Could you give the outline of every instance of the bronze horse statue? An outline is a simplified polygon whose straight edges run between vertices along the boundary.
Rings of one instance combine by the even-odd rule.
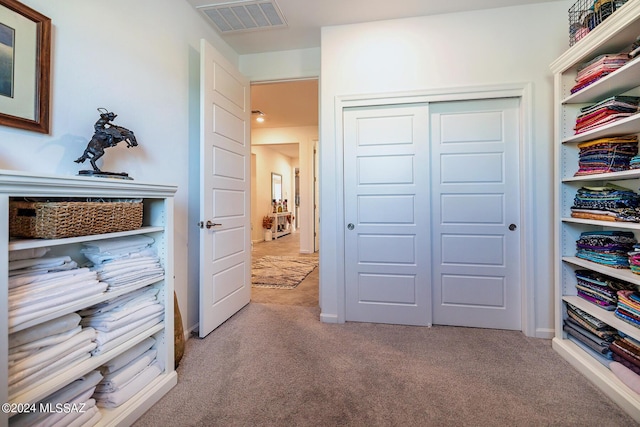
[[[138,145],[134,132],[126,128],[110,123],[117,115],[102,108],[99,108],[100,118],[94,125],[95,133],[81,156],[74,161],[77,163],[82,163],[86,160],[89,160],[95,172],[101,173],[102,172],[97,166],[95,162],[105,154],[104,149],[116,146],[119,142],[126,141],[127,148],[134,147]]]

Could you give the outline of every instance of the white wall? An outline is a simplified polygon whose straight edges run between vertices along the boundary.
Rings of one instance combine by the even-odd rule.
[[[240,56],[239,65],[241,73],[253,82],[307,78],[315,78],[319,76],[320,70],[320,48],[312,48],[308,49],[303,49],[244,55]]]
[[[533,91],[532,134],[534,150],[533,173],[535,177],[533,201],[533,234],[537,241],[528,242],[535,282],[535,336],[548,336],[553,329],[552,274],[552,159],[552,77],[548,65],[568,47],[567,11],[573,2],[555,2],[472,12],[323,28],[322,33],[320,157],[321,213],[320,269],[322,318],[326,321],[344,321],[342,261],[343,252],[341,200],[336,196],[340,193],[341,155],[336,144],[338,133],[335,117],[335,97],[362,94],[377,94],[510,83],[532,83]]]
[[[313,238],[314,227],[313,220],[313,143],[318,137],[318,126],[303,126],[301,127],[273,128],[257,129],[252,131],[252,147],[263,144],[298,143],[299,149],[299,156],[294,167],[300,167],[300,206],[298,214],[300,233],[300,253],[314,253]],[[294,190],[292,186],[289,199],[290,211],[294,212]],[[292,169],[290,178],[293,184],[294,174]],[[254,237],[256,226],[254,224]]]
[[[45,0],[23,0],[24,4],[53,19],[51,131],[49,136],[0,126],[0,168],[60,175],[72,175],[91,166],[77,164],[72,161],[80,156],[93,132],[93,124],[98,118],[97,107],[104,107],[118,114],[115,123],[133,129],[140,145],[130,149],[120,146],[108,149],[101,167],[105,170],[128,172],[136,181],[177,185],[175,221],[175,258],[176,289],[185,328],[193,326],[198,320],[197,264],[194,277],[193,264],[186,256],[191,243],[197,249],[197,242],[189,241],[188,205],[189,197],[189,144],[198,144],[199,124],[199,40],[205,37],[233,63],[238,64],[237,54],[217,36],[204,20],[186,1],[164,0],[113,0],[109,2],[78,0],[53,1]]]

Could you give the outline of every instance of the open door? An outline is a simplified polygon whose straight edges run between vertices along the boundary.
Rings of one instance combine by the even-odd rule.
[[[201,40],[201,67],[200,100],[201,104],[200,163],[200,279],[199,336],[204,337],[243,307],[249,303],[251,286],[250,215],[250,93],[248,80],[240,74],[238,70],[205,40]]]

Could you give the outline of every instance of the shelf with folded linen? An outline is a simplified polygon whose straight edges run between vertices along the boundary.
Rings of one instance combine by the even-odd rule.
[[[57,405],[82,405],[83,411],[74,411],[74,415],[68,412],[70,419],[60,420],[60,415],[55,413],[39,412],[19,415],[11,418],[11,426],[47,425],[53,425],[57,422],[63,422],[58,425],[65,425],[81,415],[77,412],[91,412],[91,417],[84,415],[84,417],[96,421],[109,414],[104,408],[112,409],[127,405],[137,394],[143,393],[149,387],[153,387],[153,383],[164,371],[162,362],[158,360],[156,342],[155,337],[149,336],[106,362],[57,390],[38,400],[37,407]],[[76,425],[86,425],[79,423]]]
[[[637,82],[640,82],[640,57],[636,57],[626,63],[621,67],[577,91],[569,95],[562,100],[562,104],[576,104],[597,102],[599,100],[607,98],[611,96],[626,92],[638,86]]]
[[[9,333],[14,332],[60,316],[149,285],[161,282],[164,278],[164,270],[153,246],[154,239],[145,235],[134,235],[104,240],[85,242],[81,251],[84,257],[93,260],[90,265],[82,267],[68,255],[60,256],[48,256],[49,248],[45,247],[16,250],[9,252]]]
[[[112,359],[148,337],[152,336],[163,331],[165,325],[161,322],[149,327],[148,326],[135,328],[130,331],[111,341],[111,348],[103,353],[95,355],[92,354],[84,360],[74,365],[68,365],[58,370],[51,371],[46,368],[37,379],[27,387],[9,396],[9,403],[35,403],[45,398],[62,387],[93,370],[107,363]]]
[[[563,330],[566,335],[566,339],[572,342],[589,356],[591,360],[596,361],[602,366],[610,370],[611,374],[627,385],[636,395],[640,393],[640,350],[640,341],[632,335],[626,334],[601,318],[593,315],[570,303],[565,301],[565,308],[566,316],[563,322]]]
[[[10,420],[10,426],[15,427],[28,427],[38,425],[76,425],[89,426],[96,425],[102,418],[102,414],[98,409],[93,395],[97,386],[103,377],[99,371],[93,370],[73,381],[36,403],[37,408],[43,408],[48,410],[28,412],[15,415]]]
[[[597,174],[621,172],[631,169],[631,161],[638,153],[638,139],[637,135],[621,136],[600,138],[577,144],[578,152],[578,169],[574,175],[577,176],[588,176]]]
[[[637,134],[640,133],[640,114],[635,113],[616,120],[613,120],[599,126],[575,135],[568,136],[560,141],[564,144],[583,142],[599,138],[616,136],[621,135]]]
[[[572,203],[570,207],[570,214],[572,218],[595,220],[603,222],[629,222],[640,223],[640,195],[631,189],[608,182],[600,186],[591,185],[578,188],[573,197]]]

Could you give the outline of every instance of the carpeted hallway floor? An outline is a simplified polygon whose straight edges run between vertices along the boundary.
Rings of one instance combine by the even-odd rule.
[[[318,268],[315,268],[295,289],[269,289],[253,287],[251,291],[251,302],[314,307],[318,307],[319,289],[319,279]],[[295,232],[290,234],[269,242],[261,242],[254,244],[252,254],[253,259],[259,258],[268,255],[292,255],[312,257],[318,257],[318,253],[312,254],[299,254],[299,233]]]

